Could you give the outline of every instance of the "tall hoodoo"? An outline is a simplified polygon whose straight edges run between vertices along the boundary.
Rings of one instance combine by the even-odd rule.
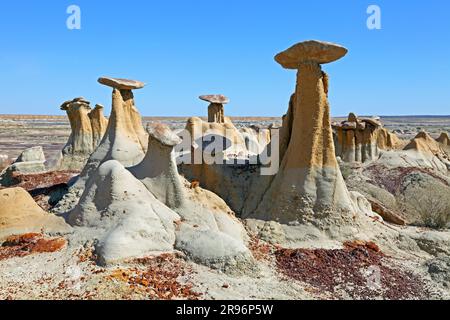
[[[320,65],[338,60],[346,55],[347,51],[344,47],[330,43],[315,41],[307,41],[295,45],[287,50],[277,55],[274,59],[285,68],[298,70],[295,94],[291,100],[292,128],[290,134],[285,134],[289,137],[288,145],[283,157],[279,171],[276,175],[253,216],[265,219],[272,219],[283,222],[315,220],[316,216],[324,217],[334,213],[351,212],[354,208],[344,182],[336,159],[330,117],[329,105],[325,88],[328,82],[328,78],[322,70]]]
[[[84,165],[87,159],[94,149],[93,138],[93,133],[89,114],[91,111],[90,102],[81,97],[63,103],[59,109],[66,111],[71,127],[71,134],[65,146],[62,151],[62,158],[59,165],[59,169],[75,169],[73,170],[81,169]]]
[[[112,78],[99,78],[98,82],[107,86],[113,87],[112,100],[112,107],[111,114],[105,134],[101,142],[89,159],[81,175],[80,181],[85,181],[92,171],[96,169],[101,164],[109,160],[116,160],[125,166],[133,166],[140,162],[143,158],[147,149],[147,135],[143,127],[141,117],[135,105],[134,100],[133,89],[139,89],[144,87],[144,83],[138,81]]]
[[[223,123],[225,122],[224,108],[224,104],[225,104],[229,103],[229,99],[226,97],[222,95],[203,95],[198,98],[200,99],[209,102],[210,104],[208,108],[208,122]]]

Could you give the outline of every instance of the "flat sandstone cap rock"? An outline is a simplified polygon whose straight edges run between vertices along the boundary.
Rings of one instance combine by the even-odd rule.
[[[100,77],[98,80],[99,83],[107,86],[115,88],[121,90],[129,90],[140,89],[144,87],[145,85],[144,83],[136,80],[122,79],[118,78]]]
[[[222,95],[203,95],[198,98],[200,99],[211,103],[220,104],[225,104],[229,103],[229,99],[226,96]]]
[[[275,56],[276,61],[285,68],[290,69],[298,69],[301,63],[309,61],[321,64],[329,63],[338,60],[347,54],[348,50],[341,46],[336,44],[314,40],[302,42],[297,44],[282,52]]]
[[[159,123],[155,124],[151,124],[147,125],[147,131],[150,137],[156,140],[162,144],[162,145],[172,147],[177,145],[181,143],[182,142],[181,138],[170,129],[167,125]]]

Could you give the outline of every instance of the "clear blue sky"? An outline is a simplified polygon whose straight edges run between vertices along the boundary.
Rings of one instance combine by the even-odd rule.
[[[330,97],[332,115],[344,115],[351,111],[361,114],[395,115],[414,114],[450,114],[450,1],[446,0],[327,0],[317,1],[295,0],[208,0],[174,1],[130,0],[126,1],[86,0],[33,0],[3,1],[0,10],[0,86],[1,90],[0,113],[62,114],[58,106],[65,100],[80,96],[109,107],[111,102],[111,90],[95,82],[99,76],[123,77],[145,81],[149,86],[135,92],[137,105],[143,115],[185,116],[206,114],[206,104],[198,99],[199,94],[222,93],[230,97],[231,101],[225,112],[233,116],[280,116],[286,111],[289,97],[295,86],[295,72],[282,69],[273,59],[275,54],[300,41],[314,39],[336,42],[347,47],[350,53],[340,61],[324,66],[331,78]],[[82,30],[66,29],[66,8],[73,3],[80,6],[82,14]],[[382,30],[368,30],[366,9],[371,4],[380,5],[382,12]]]

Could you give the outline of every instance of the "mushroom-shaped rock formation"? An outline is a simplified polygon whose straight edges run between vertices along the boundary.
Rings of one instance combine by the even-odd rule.
[[[210,104],[208,108],[208,122],[224,123],[225,121],[224,108],[224,104],[228,104],[230,100],[226,97],[222,95],[203,95],[199,97],[201,100],[209,102]]]
[[[250,256],[245,244],[246,234],[242,225],[235,217],[224,201],[214,194],[198,187],[190,189],[190,184],[178,174],[173,148],[181,141],[167,126],[160,124],[148,126],[149,138],[149,144],[147,153],[143,161],[136,166],[129,169],[147,188],[155,197],[176,212],[181,217],[182,221],[177,232],[176,248],[184,251],[194,259],[202,263],[223,266],[228,264],[232,261],[248,260]]]
[[[350,220],[355,209],[345,184],[336,159],[330,117],[329,104],[325,90],[324,77],[320,64],[331,62],[343,57],[348,51],[344,48],[334,44],[316,41],[307,41],[296,45],[279,54],[274,59],[284,67],[290,69],[298,69],[295,95],[291,101],[292,113],[292,129],[288,145],[283,157],[280,168],[264,195],[255,212],[249,216],[265,220],[276,220],[283,223],[287,223],[295,221],[304,221],[319,222],[317,217],[325,217]]]
[[[286,69],[293,69],[298,70],[306,63],[310,62],[317,65],[333,62],[343,57],[347,54],[348,50],[342,46],[332,43],[314,40],[310,40],[299,43],[280,53],[275,58],[275,60]]]
[[[197,180],[201,186],[216,193],[223,199],[238,213],[242,207],[245,195],[241,186],[237,187],[234,177],[239,173],[233,169],[238,168],[257,155],[264,149],[266,143],[261,140],[258,141],[260,132],[252,130],[241,132],[237,129],[228,117],[225,117],[225,123],[207,122],[197,117],[192,117],[188,119],[185,130],[188,136],[183,139],[190,139],[190,148],[183,157],[190,156],[188,164],[183,160],[179,167],[181,173],[190,180]],[[245,184],[250,181],[238,179]]]
[[[62,170],[81,170],[85,165],[87,160],[96,147],[103,136],[107,121],[102,113],[102,109],[98,108],[91,111],[90,102],[81,97],[63,103],[61,109],[67,112],[71,128],[71,134],[68,141],[62,151],[62,157],[59,163],[58,168]]]
[[[70,231],[70,226],[67,225],[62,218],[57,217],[42,210],[35,202],[28,192],[21,188],[12,188],[0,190],[0,242],[8,237],[12,235],[19,235],[29,233],[43,232],[50,234],[55,234],[66,233]]]
[[[244,138],[232,122],[230,118],[224,116],[223,105],[229,102],[228,98],[222,95],[205,95],[200,97],[201,100],[210,102],[208,113],[208,122],[203,121],[200,117],[192,117],[187,120],[186,130],[191,140],[191,164],[200,165],[205,163],[204,158],[205,153],[223,161],[233,161],[236,159],[247,159],[249,155]]]
[[[105,118],[104,113],[104,108],[102,105],[98,104],[95,107],[88,115],[90,119],[91,123],[93,140],[93,145],[95,149],[98,146],[102,139],[106,131],[108,124],[108,120]]]
[[[119,90],[130,91],[132,90],[144,88],[145,84],[142,82],[135,80],[124,79],[114,78],[104,77],[100,77],[98,80],[99,83]]]
[[[334,132],[336,155],[341,157],[344,162],[365,162],[374,160],[378,158],[380,150],[391,150],[401,147],[400,139],[394,134],[383,128],[381,122],[376,118],[358,118],[354,113],[350,113],[347,121],[340,123],[335,123],[332,125]]]
[[[13,173],[28,174],[36,173],[40,173],[46,171],[45,163],[46,159],[43,150],[41,146],[25,149],[14,162],[0,173],[0,185],[6,186],[10,186],[13,181]]]
[[[143,127],[141,117],[138,110],[135,105],[132,89],[142,88],[144,84],[138,81],[108,78],[100,78],[98,82],[113,87],[112,100],[112,107],[111,114],[105,134],[99,145],[90,157],[80,176],[77,186],[82,186],[93,171],[101,164],[109,160],[117,160],[125,166],[133,166],[140,162],[144,157],[147,147],[147,135]]]

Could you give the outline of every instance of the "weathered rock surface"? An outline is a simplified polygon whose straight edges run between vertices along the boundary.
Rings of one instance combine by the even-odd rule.
[[[103,108],[97,105],[94,110],[91,109],[90,102],[82,98],[75,98],[74,100],[68,101],[62,104],[61,109],[66,111],[68,116],[72,131],[68,141],[62,151],[62,157],[57,167],[61,170],[81,170],[89,157],[98,145],[104,135],[108,121],[103,114]]]
[[[191,154],[192,158],[192,163],[205,163],[206,161],[204,155],[221,155],[223,160],[228,161],[240,158],[246,158],[248,154],[244,138],[228,117],[225,118],[223,123],[213,122],[206,122],[197,117],[192,117],[187,120],[186,131],[188,132],[191,139],[191,144],[193,149]],[[217,146],[216,150],[212,150]]]
[[[312,62],[316,64],[323,64],[332,62],[338,60],[346,55],[348,51],[346,48],[333,43],[314,40],[310,40],[299,43],[280,53],[275,58],[276,61],[285,68],[290,69],[298,69],[302,63],[308,62]]]
[[[347,121],[340,123],[333,123],[334,136],[336,153],[343,161],[350,162],[366,162],[374,160],[378,158],[381,150],[394,150],[400,148],[402,143],[396,135],[383,128],[381,123],[378,119],[358,118],[355,114],[350,113]]]
[[[271,141],[271,132],[269,128],[263,128],[259,126],[252,126],[250,127],[240,128],[240,132],[245,142],[246,147],[248,151],[251,155],[258,155],[262,153],[267,147]]]
[[[91,123],[94,149],[99,145],[106,131],[108,125],[108,121],[104,115],[104,108],[102,105],[98,104],[95,107],[88,115],[90,119]]]
[[[98,82],[104,85],[120,90],[129,90],[140,89],[144,87],[145,85],[144,83],[136,80],[125,79],[115,78],[106,77],[102,77],[98,79]]]
[[[179,220],[178,215],[160,202],[118,161],[111,160],[104,163],[96,170],[92,174],[87,182],[85,190],[77,206],[69,213],[68,222],[72,225],[94,229],[94,236],[98,241],[96,248],[101,264],[107,264],[118,262],[122,260],[149,255],[155,252],[163,252],[172,251],[175,240],[175,222]]]
[[[242,260],[247,261],[250,256],[245,244],[246,238],[246,233],[240,222],[235,218],[234,214],[224,201],[214,194],[198,187],[190,188],[190,184],[180,176],[178,172],[173,149],[181,141],[167,126],[160,124],[148,127],[149,137],[149,144],[147,154],[142,162],[130,170],[146,187],[156,198],[177,213],[182,219],[177,235],[176,248],[184,251],[194,259],[202,263],[216,265],[224,267]]]
[[[324,82],[324,74],[319,63],[327,63],[338,59],[346,54],[347,50],[341,46],[313,41],[308,41],[296,45],[278,55],[276,59],[283,67],[288,68],[298,69],[297,84],[295,95],[291,101],[293,117],[289,143],[286,150],[279,170],[264,195],[254,214],[249,216],[268,220],[274,220],[285,223],[296,221],[317,221],[322,217],[328,217],[333,216],[338,219],[347,219],[355,209],[343,179],[336,159],[330,117],[330,112]]]
[[[90,157],[80,176],[79,186],[83,184],[98,167],[103,163],[109,160],[117,160],[126,167],[135,165],[143,159],[147,148],[147,135],[143,127],[140,114],[134,103],[134,96],[131,89],[120,89],[114,88],[112,96],[112,109],[107,128],[103,139],[95,151]],[[132,86],[137,82],[133,80],[120,80],[116,86],[116,82],[111,83],[119,88],[130,87],[142,87],[138,84]],[[105,82],[100,77],[99,82],[101,83]]]
[[[57,217],[42,210],[35,202],[28,192],[21,188],[12,188],[0,190],[0,242],[10,236],[43,231],[44,233],[53,234],[66,233],[70,231],[70,227],[66,224],[62,218]]]
[[[0,177],[0,185],[5,186],[11,186],[13,182],[13,178],[14,174],[21,174],[40,173],[46,171],[45,163],[46,161],[44,153],[42,147],[38,146],[39,147],[34,147],[24,150],[16,160],[9,166],[1,172]]]
[[[381,156],[379,162],[389,167],[414,167],[430,169],[446,174],[450,168],[449,154],[446,152],[445,145],[440,143],[434,139],[427,133],[422,131],[418,133],[416,137],[409,142],[402,151],[388,152],[384,152]]]

